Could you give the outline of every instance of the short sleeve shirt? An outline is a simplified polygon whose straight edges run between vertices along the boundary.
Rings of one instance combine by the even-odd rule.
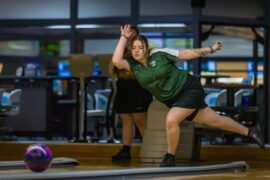
[[[160,101],[164,101],[175,97],[182,88],[186,80],[187,76],[187,71],[181,70],[175,65],[179,51],[175,50],[167,49],[154,49],[150,51],[150,56],[147,62],[147,67],[135,61],[129,61],[132,70],[141,86],[148,90],[152,95],[156,97],[156,99]]]

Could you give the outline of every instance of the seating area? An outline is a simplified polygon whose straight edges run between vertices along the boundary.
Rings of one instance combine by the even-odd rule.
[[[84,98],[81,97],[80,106],[80,112],[85,111],[83,117],[80,117],[79,129],[79,133],[84,141],[91,142],[113,142],[116,134],[114,126],[115,115],[113,110],[113,106],[115,91],[115,79],[111,75],[109,71],[109,65],[111,60],[112,54],[104,54],[100,55],[73,55],[69,57],[71,75],[81,78],[81,90],[79,91],[84,91]],[[81,104],[84,103],[85,105]]]
[[[8,92],[2,90],[2,94],[1,98],[2,100],[0,114],[0,140],[8,139],[12,139],[12,127],[6,127],[5,125],[5,121],[8,120],[8,117],[15,116],[19,114],[20,113],[20,109],[22,90],[20,89],[15,89]]]
[[[79,89],[80,83],[78,78],[70,77],[50,77],[46,78],[18,77],[1,78],[2,86],[11,87],[22,87],[19,89],[15,89],[9,93],[4,89],[0,89],[2,94],[1,117],[1,134],[8,135],[7,130],[11,129],[18,138],[13,140],[29,139],[60,140],[67,140],[72,141],[80,138],[78,132],[81,132],[83,141],[86,141],[87,135],[92,143],[101,140],[105,140],[111,142],[115,139],[114,119],[113,104],[114,93],[113,82],[111,78],[104,76],[95,77],[91,76],[85,78],[84,81],[86,83],[85,90],[88,100],[82,96],[78,97],[81,94]],[[86,105],[82,117],[79,114],[81,105],[86,99]],[[82,118],[83,125],[82,129],[79,129],[80,123],[80,118]],[[23,93],[18,104],[17,98],[19,99],[18,93]],[[27,101],[30,97],[32,101]]]
[[[113,105],[115,90],[115,78],[101,75],[103,76],[90,76],[85,78],[83,82],[85,83],[85,105],[84,109],[85,113],[83,119],[82,127],[79,131],[82,135],[82,139],[87,142],[116,142],[118,124],[117,117],[114,113],[113,109]],[[234,107],[227,107],[227,90],[220,88],[213,88],[205,87],[208,93],[205,98],[206,103],[222,114],[232,116],[236,120],[246,125],[250,126],[254,124],[254,114],[259,111],[258,107],[253,106],[254,100],[256,97],[255,89],[239,89],[234,94]],[[69,136],[73,139],[78,137],[77,128],[82,124],[75,124],[74,129]],[[16,111],[5,112],[7,113],[2,112],[1,119],[6,118]],[[77,101],[74,95],[74,113],[78,113],[76,109],[77,106],[75,102],[79,103],[83,102],[79,98]],[[77,123],[78,118],[73,117],[72,123]],[[65,88],[67,86],[62,82],[61,88]],[[86,57],[75,57],[79,60]],[[3,93],[3,97],[7,97],[7,93]],[[85,71],[92,68],[84,67]],[[109,55],[102,58],[109,59]],[[87,66],[93,66],[89,62]],[[104,71],[108,67],[103,66]],[[62,80],[58,79],[60,84]],[[90,57],[88,55],[85,60]],[[19,107],[16,112],[19,112]],[[246,114],[249,116],[247,119]]]
[[[89,54],[89,55],[76,54],[69,57],[68,61],[70,68],[71,76],[74,76],[79,79],[79,99],[71,98],[72,102],[74,101],[72,111],[74,111],[71,124],[68,125],[67,129],[72,126],[76,127],[69,132],[68,139],[79,139],[85,142],[99,142],[103,143],[112,142],[112,143],[116,142],[118,123],[119,123],[117,117],[114,113],[113,104],[115,92],[115,79],[110,74],[108,70],[112,54],[94,55]],[[255,89],[236,88],[233,92],[233,106],[228,106],[228,99],[230,95],[227,88],[215,87],[208,87],[207,83],[204,88],[206,93],[205,102],[219,113],[233,117],[236,120],[251,127],[254,123],[254,115],[260,110],[254,106],[254,100],[256,97]],[[214,136],[220,136],[220,131],[217,131],[210,128],[195,125],[194,128],[199,132],[203,129],[204,134],[200,133],[195,134],[202,140],[210,134],[214,132]],[[58,86],[57,87],[61,92],[53,90],[58,96],[65,96],[65,89],[68,85],[60,79],[57,79],[52,82],[58,81]],[[253,80],[249,77],[245,78],[234,80],[245,85],[250,85]],[[95,62],[98,62],[98,68],[101,74],[97,76],[93,74],[95,70]],[[217,78],[213,83],[214,84],[229,80],[221,76],[221,78]],[[31,68],[28,68],[29,79],[34,73]],[[48,133],[54,133],[56,132],[49,129]],[[222,131],[221,136],[225,135]],[[65,132],[60,134],[66,135]],[[74,114],[79,114],[78,117]],[[61,102],[65,100],[60,100]]]
[[[113,90],[111,89],[97,89],[94,94],[94,98],[92,98],[90,94],[87,94],[87,100],[86,121],[86,126],[88,121],[94,120],[95,132],[94,136],[91,136],[91,142],[94,142],[109,137],[111,132],[110,125],[111,123],[109,118],[111,117],[113,112],[112,113],[113,97]]]

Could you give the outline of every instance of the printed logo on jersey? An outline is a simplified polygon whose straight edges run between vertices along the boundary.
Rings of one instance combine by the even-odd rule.
[[[150,66],[155,67],[156,65],[156,61],[152,61],[151,63],[150,61]]]

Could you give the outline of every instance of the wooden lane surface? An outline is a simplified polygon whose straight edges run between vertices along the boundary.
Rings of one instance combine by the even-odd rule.
[[[250,168],[248,172],[240,173],[226,173],[190,176],[185,177],[184,179],[240,179],[244,178],[247,179],[256,179],[254,178],[270,179],[270,147],[263,150],[254,145],[242,146],[225,146],[211,145],[209,146],[203,145],[201,151],[201,161],[192,163],[195,165],[204,165],[226,163],[234,161],[245,161],[249,164]],[[76,167],[56,168],[50,168],[45,172],[56,172],[78,170],[86,170],[123,168],[132,167],[153,167],[158,166],[157,164],[153,165],[149,164],[140,164],[138,160],[140,145],[132,145],[132,154],[134,158],[133,162],[130,166],[124,165],[115,165],[111,164],[111,156],[118,152],[122,145],[108,144],[71,144],[66,143],[62,144],[54,143],[46,143],[52,150],[55,157],[68,157],[77,159],[81,165]],[[30,144],[28,143],[0,142],[1,151],[0,152],[0,160],[20,160],[25,149]],[[33,173],[26,169],[19,169],[15,170],[0,170],[0,177],[2,173]],[[163,180],[163,179],[174,180],[181,179],[184,177],[167,177],[165,178],[153,178]],[[178,166],[185,165],[191,165],[182,163]]]
[[[246,172],[225,173],[205,174],[186,176],[160,177],[151,178],[151,179],[156,180],[179,180],[184,178],[185,179],[203,179],[208,180],[208,179],[212,180],[221,179],[219,180],[232,179],[254,179],[258,178],[267,179],[270,177],[270,165],[269,163],[260,161],[261,162],[250,163],[251,168]],[[81,166],[70,168],[50,168],[46,171],[42,173],[51,172],[57,172],[59,173],[67,171],[86,170],[96,170],[122,168],[127,168],[125,165],[125,167],[109,165],[97,166],[92,165],[88,166]],[[0,171],[0,177],[1,175],[2,174],[7,174],[28,173],[34,173],[26,169],[21,169],[23,170],[10,170]],[[223,163],[219,161],[217,162],[211,162],[216,164]],[[131,167],[135,167],[137,166],[133,166]]]
[[[100,164],[101,163],[106,164],[111,162],[111,156],[115,155],[121,148],[121,144],[111,144],[89,143],[70,143],[48,142],[44,143],[51,148],[54,157],[64,157],[73,158],[79,161],[81,165],[85,163],[88,164],[91,162]],[[249,145],[202,145],[201,152],[201,161],[208,161],[223,160],[232,161],[270,161],[270,148],[268,147],[264,150],[260,149],[254,144]],[[0,145],[1,149],[0,154],[0,161],[11,160],[22,160],[23,155],[25,150],[29,145],[34,143],[24,142],[6,142],[0,141]],[[135,144],[131,147],[133,162],[139,162],[140,144]]]

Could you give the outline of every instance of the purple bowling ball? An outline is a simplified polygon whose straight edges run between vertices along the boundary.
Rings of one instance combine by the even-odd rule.
[[[50,165],[53,157],[52,152],[49,147],[43,144],[33,144],[28,146],[24,154],[24,158],[23,159],[25,164],[27,168],[34,172],[41,172],[46,170]]]

